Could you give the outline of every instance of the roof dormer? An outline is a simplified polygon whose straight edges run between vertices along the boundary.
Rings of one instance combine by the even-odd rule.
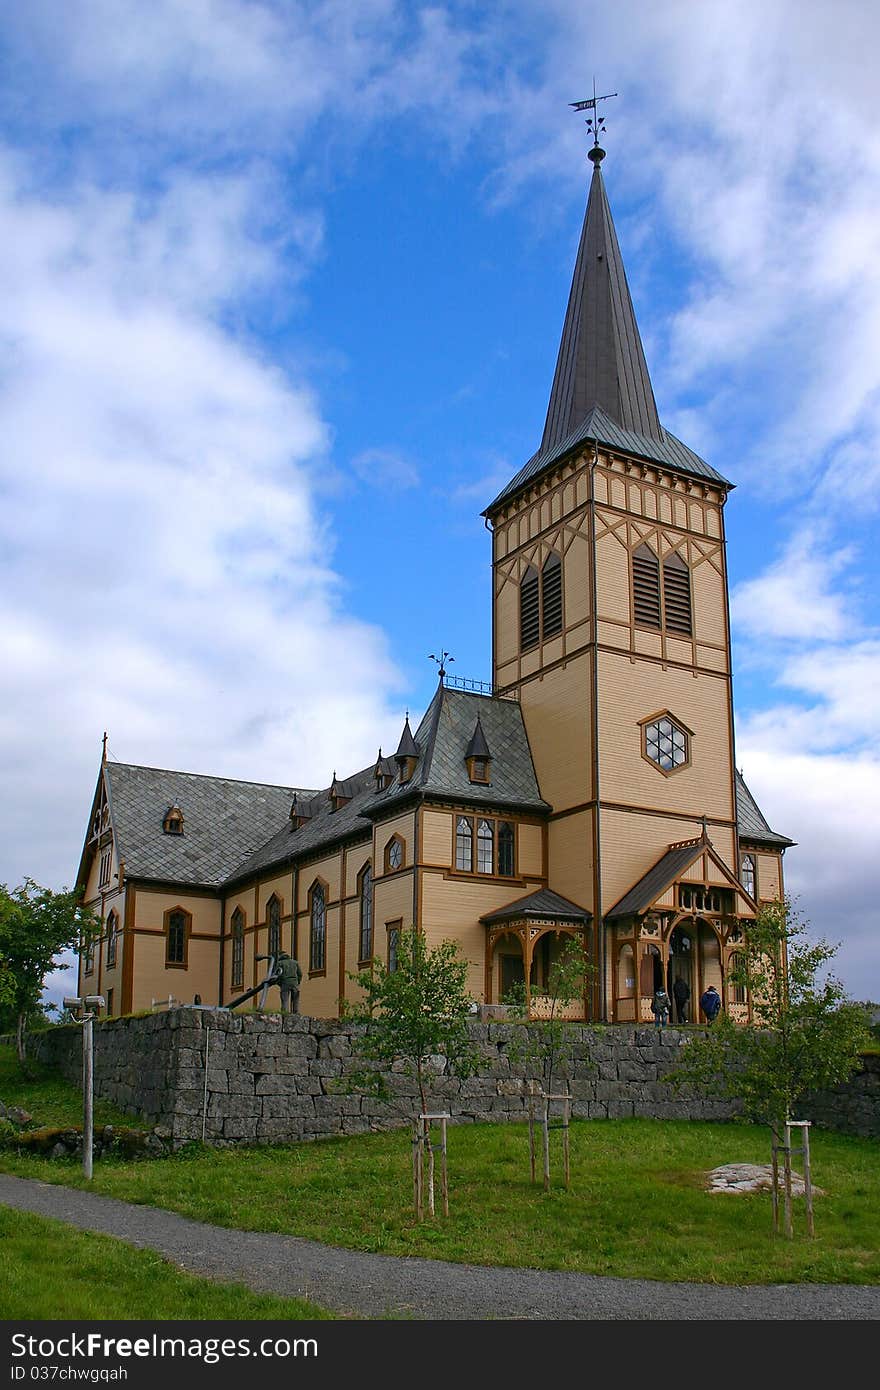
[[[291,829],[296,830],[301,829],[303,825],[307,824],[313,815],[312,809],[309,801],[301,801],[296,793],[291,804],[290,813]]]
[[[392,759],[383,757],[381,746],[378,751],[378,756],[373,775],[376,783],[377,793],[386,790],[391,784],[395,775],[395,767]]]
[[[402,785],[410,781],[414,772],[419,756],[419,750],[414,740],[407,715],[404,728],[395,757],[395,761],[397,765],[399,780]]]
[[[183,835],[184,831],[184,818],[182,810],[177,804],[173,804],[167,810],[163,819],[163,833],[170,835]]]
[[[334,770],[333,777],[329,793],[329,799],[331,803],[331,808],[334,813],[351,800],[351,788],[348,782],[338,779]]]
[[[469,779],[472,783],[483,784],[488,784],[490,780],[490,768],[492,756],[488,746],[479,715],[470,742],[465,753],[465,758]]]

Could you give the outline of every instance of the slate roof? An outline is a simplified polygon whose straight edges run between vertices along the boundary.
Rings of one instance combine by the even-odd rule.
[[[375,798],[370,814],[381,812],[417,793],[427,797],[472,802],[487,806],[545,813],[552,808],[541,798],[519,703],[515,701],[460,691],[440,685],[414,736],[419,758],[411,781],[403,786],[397,781]],[[487,744],[492,750],[489,783],[474,784],[469,780],[465,757],[479,715]]]
[[[587,923],[592,920],[592,914],[549,889],[540,889],[480,918],[481,922],[487,925],[493,925],[508,921],[527,919],[551,919]]]
[[[652,867],[619,901],[606,915],[607,919],[636,915],[646,910],[666,888],[680,876],[703,852],[706,843],[702,836],[693,840],[668,849]]]
[[[661,426],[662,440],[656,441],[620,427],[597,405],[574,430],[549,451],[538,450],[484,511],[483,515],[489,515],[522,488],[536,479],[546,470],[585,443],[592,440],[633,456],[660,464],[676,471],[703,478],[726,488],[732,487],[728,480],[668,431]]]
[[[245,878],[259,871],[304,857],[344,838],[371,835],[370,821],[363,815],[363,808],[379,798],[376,791],[375,764],[336,784],[345,787],[349,800],[334,812],[328,788],[313,795],[309,805],[309,820],[297,830],[287,817],[283,824],[276,823],[270,836],[251,854],[240,853],[226,879],[227,885]]]
[[[758,807],[740,772],[736,771],[735,776],[737,821],[739,839],[783,848],[793,846],[796,842],[771,830],[765,818]]]
[[[310,797],[313,791],[119,763],[110,761],[104,766],[118,855],[124,861],[126,877],[218,888],[250,848],[259,846],[287,820],[294,795]],[[177,804],[185,815],[183,835],[164,834],[162,825],[170,805]]]

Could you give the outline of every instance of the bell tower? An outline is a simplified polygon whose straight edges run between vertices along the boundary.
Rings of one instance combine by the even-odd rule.
[[[591,912],[597,981],[594,1013],[610,1017],[615,989],[612,928],[606,917],[673,844],[703,835],[733,876],[738,873],[730,653],[723,510],[730,483],[661,425],[602,175],[603,152],[596,138],[590,152],[592,178],[540,448],[484,512],[493,534],[493,679],[496,692],[520,700],[542,795],[553,807],[548,829],[548,886]],[[708,854],[696,873],[724,875]]]

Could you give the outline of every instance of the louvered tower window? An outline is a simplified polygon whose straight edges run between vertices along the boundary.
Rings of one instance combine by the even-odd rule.
[[[692,633],[691,593],[689,571],[686,564],[677,553],[673,552],[664,560],[663,569],[664,610],[665,626],[668,631],[688,636]]]
[[[660,629],[661,624],[660,586],[659,565],[657,557],[649,547],[643,544],[634,551],[632,561],[634,620],[636,624]]]
[[[521,651],[528,651],[539,643],[540,631],[539,580],[538,573],[530,566],[520,582],[520,627]]]
[[[563,625],[562,584],[562,567],[560,557],[552,552],[543,565],[541,602],[542,618],[542,635],[544,640],[562,631]]]

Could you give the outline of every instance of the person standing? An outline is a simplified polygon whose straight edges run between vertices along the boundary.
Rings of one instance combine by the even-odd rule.
[[[710,985],[700,998],[700,1006],[704,1014],[709,1025],[713,1023],[721,1008],[721,999],[714,985]]]
[[[277,957],[276,966],[276,973],[281,995],[281,1008],[283,1013],[299,1013],[299,998],[302,973],[298,961],[282,950]]]
[[[662,1040],[662,1032],[664,1025],[668,1023],[670,1008],[670,1001],[666,991],[661,988],[655,991],[651,1005],[651,1010],[654,1015],[655,1025],[658,1031],[658,1035]]]
[[[677,975],[674,981],[672,991],[676,1009],[677,1023],[682,1024],[688,1024],[688,1005],[691,995],[689,986],[682,976]]]

